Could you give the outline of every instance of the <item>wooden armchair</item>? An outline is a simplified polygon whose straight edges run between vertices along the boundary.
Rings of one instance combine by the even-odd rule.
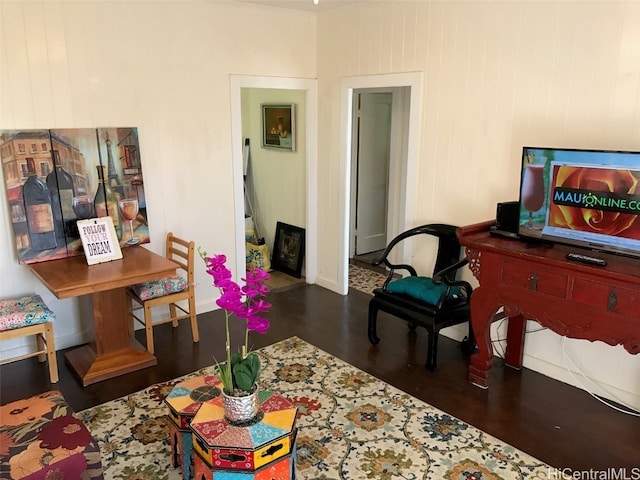
[[[429,224],[411,229],[397,236],[389,243],[381,257],[371,263],[377,266],[383,264],[390,270],[383,287],[373,290],[374,297],[370,300],[368,318],[368,334],[371,344],[377,344],[380,340],[377,334],[377,315],[380,310],[407,321],[411,330],[419,326],[427,329],[428,337],[426,369],[434,370],[437,364],[437,348],[439,331],[443,328],[462,323],[469,323],[468,335],[461,344],[464,354],[471,354],[475,348],[475,342],[470,322],[470,311],[469,302],[472,291],[471,285],[465,281],[456,280],[459,269],[468,263],[466,258],[460,259],[461,248],[455,234],[457,226],[443,224]],[[403,240],[418,235],[430,235],[438,238],[438,246],[433,277],[420,277],[413,266],[404,264],[395,265],[389,260],[389,256],[394,247]],[[396,281],[399,272],[406,271],[410,275]]]

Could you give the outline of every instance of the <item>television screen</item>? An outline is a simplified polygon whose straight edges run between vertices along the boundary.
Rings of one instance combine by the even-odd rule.
[[[591,249],[635,256],[640,256],[640,152],[630,152],[524,147],[522,157],[522,171],[520,187],[520,215],[518,233],[521,237],[553,241]]]

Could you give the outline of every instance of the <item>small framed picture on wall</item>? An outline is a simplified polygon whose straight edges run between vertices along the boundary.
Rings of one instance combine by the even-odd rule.
[[[262,147],[288,150],[295,151],[295,104],[262,104]]]

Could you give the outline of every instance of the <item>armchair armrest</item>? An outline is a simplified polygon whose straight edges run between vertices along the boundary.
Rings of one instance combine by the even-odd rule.
[[[468,264],[468,260],[466,257],[444,269],[437,272],[433,275],[433,279],[434,283],[441,283],[441,281],[445,281],[446,284],[449,284],[448,275],[451,273]]]
[[[473,289],[469,282],[461,280],[450,280],[448,277],[449,274],[468,264],[468,260],[466,257],[452,265],[434,274],[432,279],[435,284],[445,283],[447,286],[447,296],[447,297],[452,286],[457,286],[461,287],[465,294],[466,298],[470,298]]]

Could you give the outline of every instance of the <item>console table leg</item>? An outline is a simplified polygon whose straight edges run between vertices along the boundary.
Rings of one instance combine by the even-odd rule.
[[[492,303],[488,299],[489,295],[489,291],[480,286],[474,290],[470,303],[471,309],[471,319],[472,327],[477,344],[478,350],[471,358],[471,363],[469,367],[469,381],[476,386],[483,388],[488,388],[488,379],[491,362],[493,355],[493,348],[491,344],[490,331],[491,320],[493,316],[493,312],[491,308]]]
[[[505,355],[505,364],[508,366],[519,370],[522,368],[523,358],[524,342],[526,327],[526,321],[521,314],[518,314],[509,318],[507,330],[507,343]]]

